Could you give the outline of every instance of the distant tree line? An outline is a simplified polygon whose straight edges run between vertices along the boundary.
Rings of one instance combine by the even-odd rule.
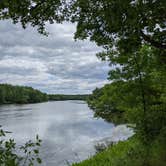
[[[69,100],[85,100],[87,99],[89,95],[73,95],[55,94],[49,94],[51,95],[42,92],[38,90],[31,88],[33,87],[19,86],[15,86],[7,84],[0,84],[0,104],[8,104],[15,103],[22,104],[31,103],[35,103],[42,102],[50,100],[52,101]]]
[[[30,87],[20,86],[15,86],[7,84],[0,84],[0,104],[5,104],[16,103],[20,104],[29,103],[35,103],[39,102],[48,101],[48,97],[46,93],[43,93],[38,90],[34,89]]]
[[[88,100],[86,99],[90,96],[88,94],[80,95],[81,94],[75,95],[71,95],[57,94],[50,94],[52,95],[47,95],[49,96],[49,100],[54,101],[55,100],[56,101],[60,100],[58,101],[63,100]]]

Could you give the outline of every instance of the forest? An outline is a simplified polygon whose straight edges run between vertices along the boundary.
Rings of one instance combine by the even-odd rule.
[[[81,94],[75,95],[71,95],[57,94],[49,94],[48,96],[50,101],[57,101],[72,100],[87,100],[89,96],[88,94],[80,95]]]
[[[21,86],[16,86],[8,84],[0,84],[0,104],[19,104],[36,103],[48,101],[55,101],[72,100],[88,100],[86,99],[90,96],[86,94],[84,95],[73,95],[55,94],[50,94],[44,93],[31,87]]]
[[[48,97],[46,93],[43,93],[38,90],[34,89],[30,87],[20,86],[15,86],[7,84],[0,84],[0,104],[9,104],[14,103],[19,104],[32,103],[36,103],[41,102],[48,101]]]

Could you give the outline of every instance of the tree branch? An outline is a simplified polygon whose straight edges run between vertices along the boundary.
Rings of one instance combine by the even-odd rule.
[[[166,43],[161,43],[154,40],[149,36],[144,34],[142,31],[140,31],[141,35],[145,41],[149,43],[153,46],[160,49],[166,49]]]
[[[30,12],[31,12],[36,9],[47,1],[43,0],[40,2],[39,2],[34,6],[30,8]]]

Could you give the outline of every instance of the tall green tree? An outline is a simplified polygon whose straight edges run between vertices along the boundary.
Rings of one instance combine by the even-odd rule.
[[[95,115],[102,117],[107,120],[115,121],[116,124],[119,119],[122,124],[123,120],[136,124],[136,131],[146,142],[154,139],[159,135],[161,131],[166,125],[166,111],[165,113],[166,105],[165,95],[166,93],[165,83],[166,81],[166,66],[160,63],[160,58],[155,54],[159,54],[157,50],[152,48],[148,46],[143,46],[140,50],[133,55],[117,57],[117,59],[114,59],[117,63],[120,59],[122,65],[115,68],[110,71],[109,75],[111,80],[113,80],[113,83],[104,86],[102,89],[94,91],[92,96],[89,99],[89,104],[95,111]]]

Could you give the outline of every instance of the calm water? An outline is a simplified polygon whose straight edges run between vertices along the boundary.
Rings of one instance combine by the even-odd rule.
[[[85,102],[79,101],[57,101],[55,102],[49,102],[36,104],[18,105],[8,105],[0,106],[0,123],[3,127],[3,129],[14,132],[11,135],[19,145],[25,142],[30,139],[34,139],[36,134],[39,134],[40,138],[43,140],[41,150],[41,156],[43,161],[42,166],[65,166],[67,161],[72,162],[76,162],[87,158],[95,153],[94,145],[99,141],[105,138],[110,138],[114,140],[120,139],[124,139],[130,135],[131,135],[131,131],[124,126],[116,127],[112,124],[106,122],[101,119],[94,119],[92,110],[90,110]]]

